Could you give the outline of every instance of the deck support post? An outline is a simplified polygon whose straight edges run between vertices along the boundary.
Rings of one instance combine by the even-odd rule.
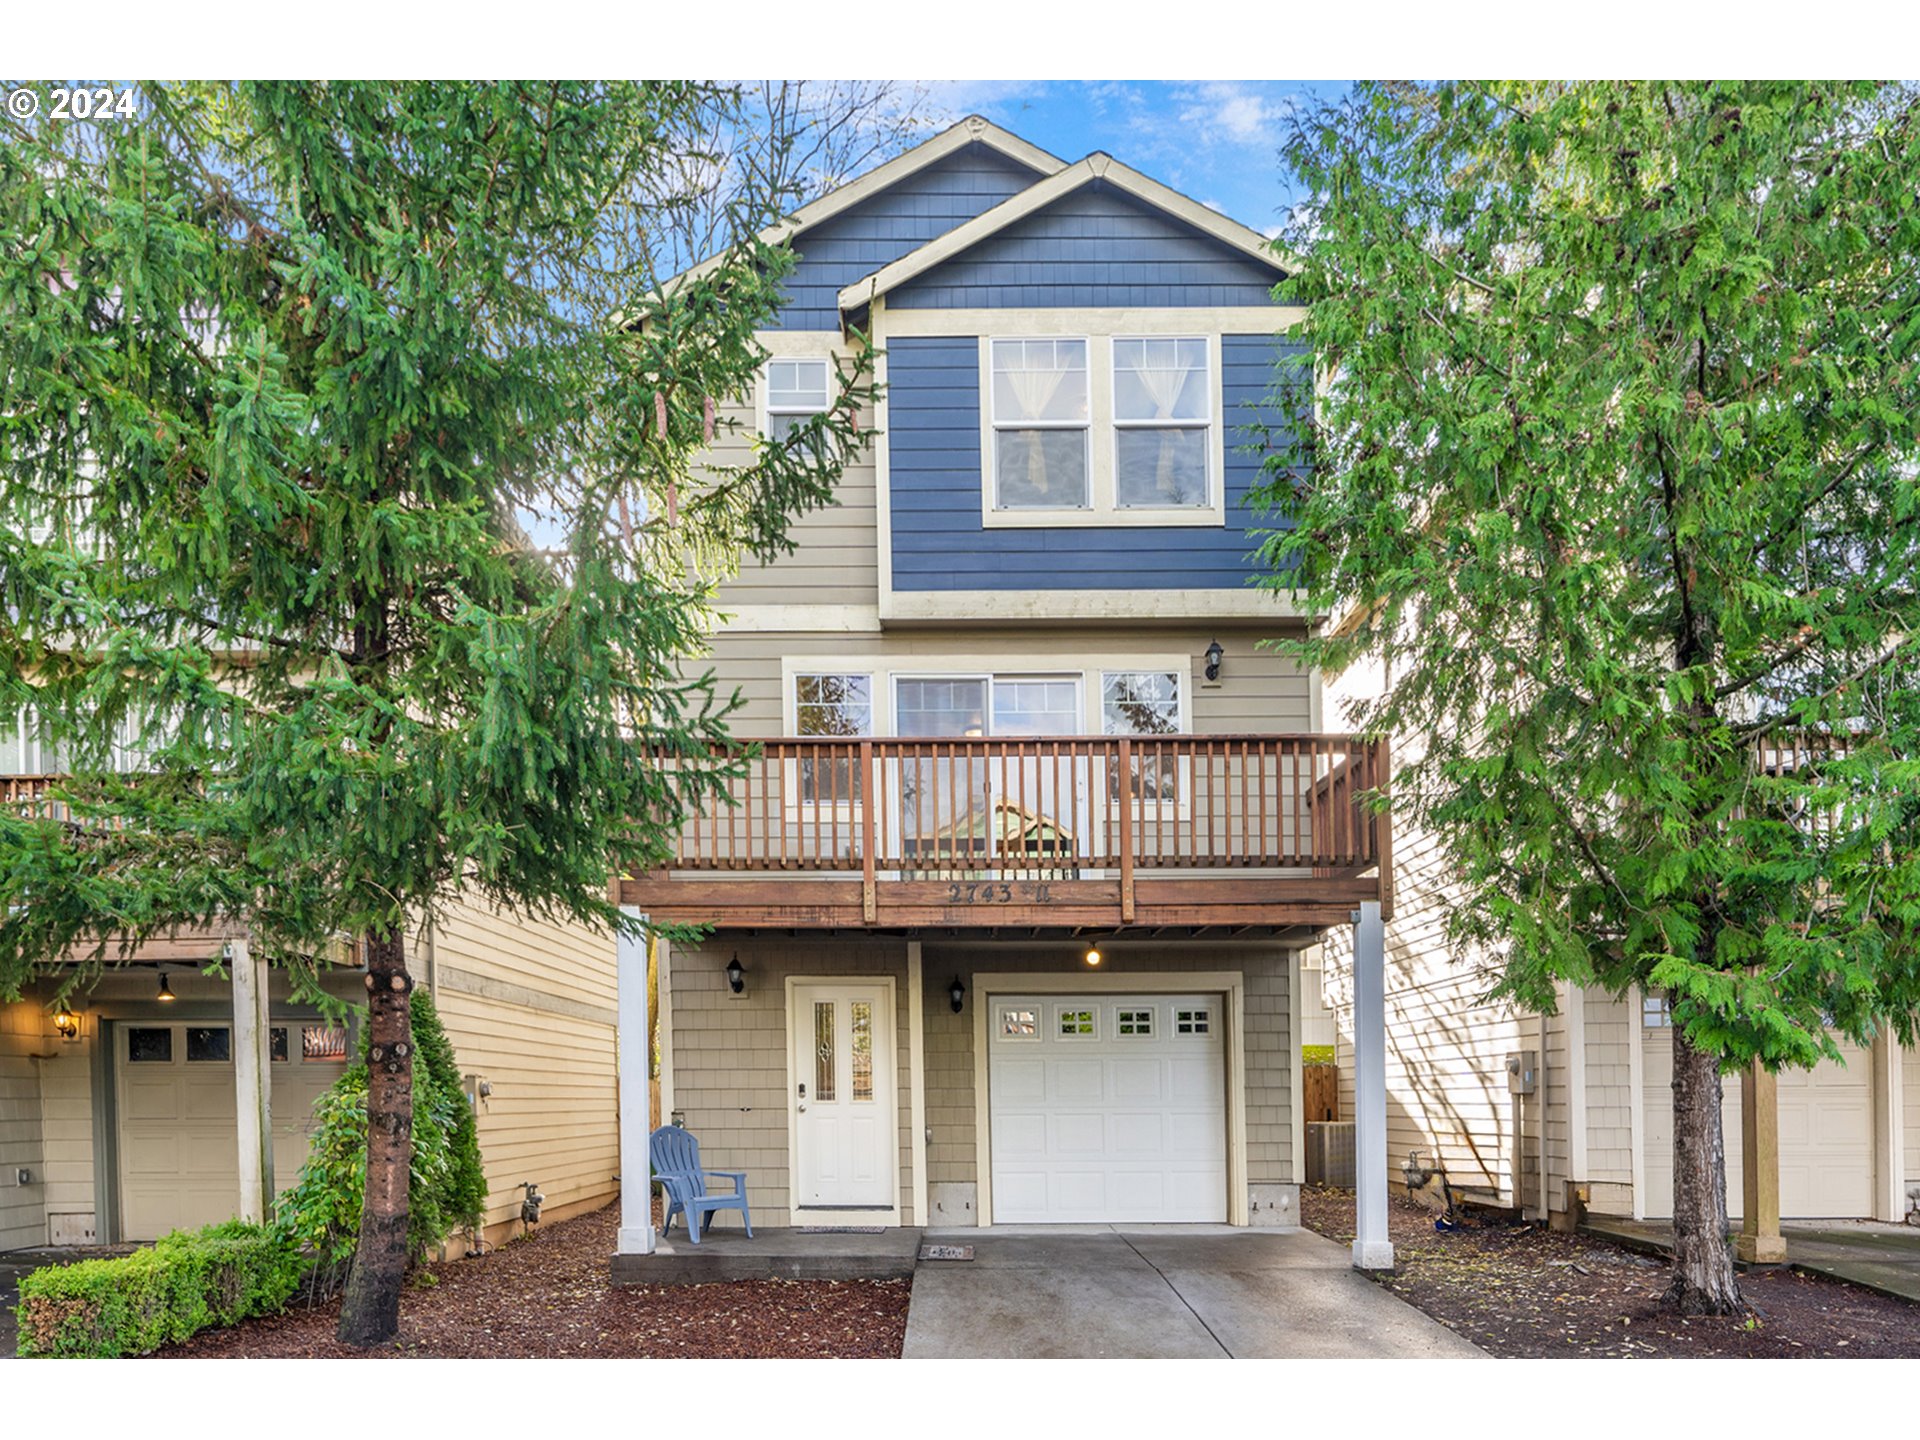
[[[621,1217],[615,1252],[622,1255],[649,1255],[655,1250],[655,1234],[652,1222],[650,1149],[649,1033],[646,936],[622,934],[617,937],[617,989],[619,1120],[619,1152],[621,1195]],[[661,941],[659,962],[663,971],[667,965],[666,942]],[[629,918],[643,918],[636,907],[620,907]]]
[[[1886,1223],[1900,1223],[1906,1219],[1906,1180],[1908,1168],[1905,1141],[1906,1127],[1903,1053],[1897,1037],[1883,1027],[1872,1048],[1872,1094],[1874,1121],[1874,1165],[1873,1218]]]
[[[1394,1253],[1388,1230],[1384,994],[1384,926],[1378,901],[1365,901],[1353,915],[1355,1089],[1356,1098],[1355,1133],[1356,1225],[1351,1264],[1361,1270],[1393,1269]]]
[[[232,1054],[235,1072],[239,1218],[252,1224],[268,1220],[273,1194],[268,1006],[268,983],[264,965],[252,958],[248,941],[242,936],[228,942],[227,953],[233,1008]]]
[[[1780,1214],[1777,1077],[1756,1058],[1741,1073],[1742,1176],[1743,1198],[1741,1226],[1735,1241],[1735,1257],[1748,1264],[1783,1264],[1786,1260],[1786,1246],[1780,1230]]]

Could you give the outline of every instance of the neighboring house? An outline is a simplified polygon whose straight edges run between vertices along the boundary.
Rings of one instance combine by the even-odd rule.
[[[291,1186],[306,1155],[313,1100],[340,1075],[357,1049],[357,1036],[290,1002],[284,978],[230,947],[246,940],[239,927],[155,941],[106,974],[62,1016],[49,1006],[54,985],[38,981],[20,1002],[0,1005],[0,1249],[149,1240],[171,1229],[261,1213],[263,1198]],[[435,1000],[468,1081],[489,1190],[482,1239],[497,1242],[518,1230],[522,1181],[533,1181],[546,1198],[545,1220],[601,1206],[616,1192],[615,958],[613,940],[584,928],[528,922],[457,904],[432,928],[410,937],[410,968]],[[42,783],[17,745],[0,772],[0,799],[30,795]],[[327,988],[347,1001],[364,1000],[362,973],[346,950]],[[200,972],[223,955],[237,983]]]
[[[716,924],[704,943],[662,945],[658,967],[663,1110],[699,1136],[706,1166],[747,1172],[755,1226],[1143,1221],[1297,1224],[1301,1158],[1301,952],[1386,893],[1387,829],[1349,799],[1378,772],[1378,750],[1322,731],[1317,677],[1259,644],[1305,624],[1283,597],[1251,585],[1258,426],[1287,423],[1264,400],[1298,314],[1270,298],[1282,271],[1262,236],[1099,153],[1070,165],[975,117],[806,207],[783,226],[799,256],[761,386],[716,460],[829,404],[833,358],[868,337],[885,390],[833,505],[797,524],[797,551],[726,583],[710,660],[721,690],[743,694],[735,735],[765,743],[725,807],[688,827],[674,868],[623,883],[622,901],[660,920]]]
[[[1598,988],[1557,984],[1555,1014],[1543,1015],[1485,1002],[1494,978],[1492,956],[1448,945],[1444,922],[1455,899],[1433,835],[1414,830],[1402,816],[1395,828],[1395,911],[1386,934],[1387,1145],[1392,1174],[1415,1152],[1442,1163],[1455,1187],[1545,1218],[1573,1215],[1570,1190],[1595,1214],[1669,1219],[1672,1205],[1672,1031],[1664,1000],[1635,992],[1617,998]],[[1844,1062],[1777,1076],[1778,1192],[1781,1218],[1901,1218],[1920,1206],[1920,1055],[1883,1040],[1866,1050],[1841,1040]],[[1353,1041],[1350,945],[1332,933],[1323,953],[1328,999],[1338,1021],[1343,1113],[1352,1096]],[[1725,1079],[1723,1118],[1730,1215],[1743,1215],[1743,1078]],[[1378,667],[1359,666],[1327,684],[1327,713],[1338,720],[1348,700],[1382,693]],[[1516,1095],[1509,1082],[1509,1059],[1517,1055],[1534,1072],[1531,1090]],[[1417,740],[1395,737],[1395,760],[1418,758]]]

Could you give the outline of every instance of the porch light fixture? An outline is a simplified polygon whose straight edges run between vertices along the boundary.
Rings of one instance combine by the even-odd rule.
[[[79,1032],[80,1024],[78,1016],[63,1004],[53,1017],[53,1023],[56,1030],[64,1039],[71,1040],[77,1038]]]
[[[1209,681],[1218,681],[1225,650],[1216,639],[1211,641],[1205,652],[1205,678]]]
[[[159,1003],[172,1003],[176,998],[170,988],[168,977],[164,971],[160,971],[158,990],[155,998]]]
[[[744,971],[736,951],[725,970],[725,973],[732,993],[736,995],[743,993],[744,987]]]
[[[956,974],[949,987],[949,993],[952,1010],[956,1015],[962,1012],[966,992],[962,980]]]
[[[1097,946],[1090,944],[1085,952],[1084,961],[1088,967],[1096,968],[1102,964],[1103,957]]]

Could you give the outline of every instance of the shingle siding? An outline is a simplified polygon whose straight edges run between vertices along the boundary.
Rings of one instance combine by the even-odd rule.
[[[887,299],[889,307],[907,309],[1173,307],[1256,306],[1269,303],[1280,272],[1097,180],[996,233],[895,290]]]
[[[1285,412],[1266,402],[1277,363],[1302,352],[1298,342],[1245,334],[1223,337],[1221,386],[1226,427],[1225,462],[1226,524],[1219,527],[1046,527],[989,529],[983,524],[979,336],[901,337],[889,342],[890,497],[893,586],[897,591],[1135,589],[1240,589],[1259,569],[1249,557],[1259,542],[1251,532],[1277,525],[1275,518],[1256,514],[1247,502],[1269,450],[1262,427],[1278,447],[1288,427]]]
[[[983,144],[974,143],[959,150],[854,207],[802,233],[793,243],[800,260],[786,282],[788,301],[773,329],[838,331],[839,327],[838,291],[1009,198],[1039,178],[1039,174]]]

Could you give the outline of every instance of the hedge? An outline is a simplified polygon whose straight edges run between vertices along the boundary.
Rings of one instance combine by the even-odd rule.
[[[149,1247],[123,1257],[44,1267],[25,1275],[20,1282],[18,1354],[23,1357],[113,1357],[145,1354],[209,1328],[281,1310],[298,1289],[308,1264],[287,1234],[234,1219],[191,1232],[173,1232]]]

